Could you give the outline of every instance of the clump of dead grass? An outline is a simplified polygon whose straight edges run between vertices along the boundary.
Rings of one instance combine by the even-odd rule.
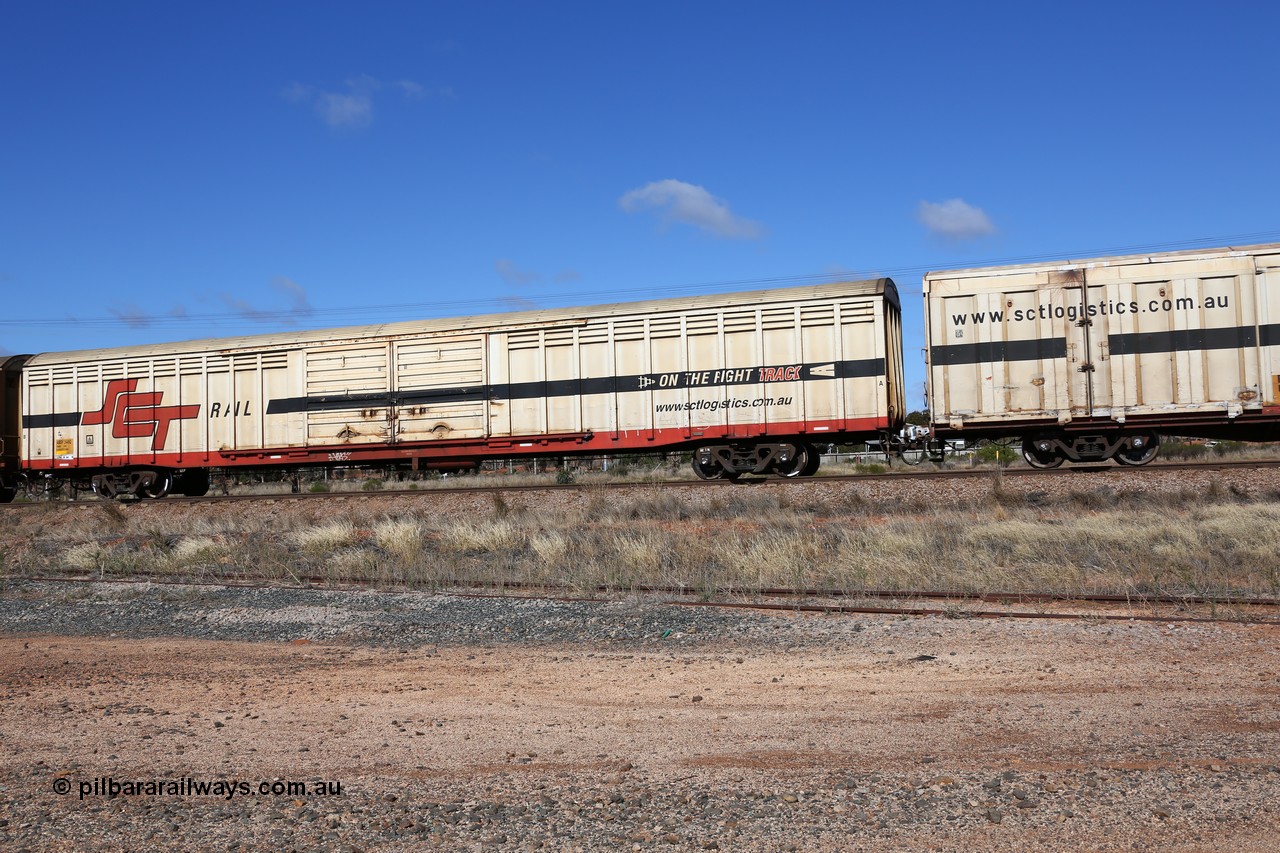
[[[296,547],[306,554],[315,555],[323,554],[352,544],[357,539],[357,530],[354,524],[347,520],[338,520],[315,526],[308,526],[289,533],[287,538]]]
[[[373,537],[376,545],[400,563],[406,565],[411,565],[417,562],[423,555],[425,543],[425,532],[421,524],[412,519],[384,519],[373,527]]]

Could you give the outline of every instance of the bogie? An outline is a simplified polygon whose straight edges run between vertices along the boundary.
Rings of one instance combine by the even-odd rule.
[[[1024,438],[1022,446],[1023,457],[1032,468],[1049,469],[1058,467],[1066,461],[1081,463],[1115,461],[1124,466],[1141,466],[1149,463],[1158,455],[1160,440],[1156,433],[1096,433],[1068,435],[1051,433],[1041,433]]]
[[[695,450],[692,464],[696,475],[703,480],[722,479],[736,480],[743,475],[750,474],[762,476],[773,475],[789,478],[814,476],[819,468],[821,459],[819,448],[804,442],[786,442],[782,443],[764,442],[754,443],[745,442],[725,445],[706,445]]]

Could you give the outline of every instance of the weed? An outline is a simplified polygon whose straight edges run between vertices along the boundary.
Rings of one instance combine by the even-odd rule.
[[[95,542],[89,542],[67,549],[62,556],[63,564],[72,568],[88,571],[100,572],[105,564],[106,552],[102,546]]]
[[[168,552],[166,556],[168,565],[175,568],[187,567],[215,561],[226,552],[226,548],[210,537],[195,536],[178,540]]]
[[[458,553],[493,553],[515,548],[523,542],[522,532],[513,524],[504,520],[467,520],[449,522],[438,534],[437,543],[442,550]]]
[[[103,521],[107,523],[111,529],[121,529],[126,525],[128,518],[122,505],[114,501],[104,501],[96,505],[98,509]]]
[[[424,549],[424,531],[416,521],[406,519],[394,520],[388,519],[376,524],[372,532],[376,545],[403,565],[413,564],[422,556]]]
[[[348,520],[330,522],[321,526],[304,528],[289,534],[288,539],[306,554],[321,554],[348,545],[355,541],[357,534],[355,526]]]

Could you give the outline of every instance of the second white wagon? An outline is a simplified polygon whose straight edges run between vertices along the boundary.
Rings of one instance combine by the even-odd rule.
[[[1035,467],[1053,467],[1064,462],[1109,459],[1138,466],[1157,454],[1160,433],[1246,440],[1277,440],[1280,431],[1280,244],[929,273],[924,280],[929,403],[935,436],[946,439],[1021,436],[1025,459]]]

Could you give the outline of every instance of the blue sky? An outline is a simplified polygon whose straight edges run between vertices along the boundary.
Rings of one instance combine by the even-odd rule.
[[[713,2],[40,3],[5,0],[0,40],[0,355],[635,299],[889,274],[904,293],[909,384],[919,399],[920,277],[928,269],[1166,248],[1280,240],[1276,200],[1280,174],[1280,70],[1264,43],[1280,22],[1280,5],[1267,3],[917,3],[913,4]]]

